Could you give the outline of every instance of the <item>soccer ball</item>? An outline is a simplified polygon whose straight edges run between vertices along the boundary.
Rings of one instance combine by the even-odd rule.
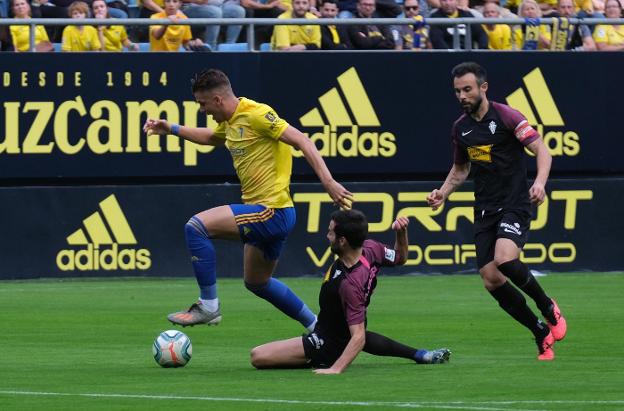
[[[166,368],[177,367],[183,367],[190,361],[192,354],[192,346],[190,338],[182,332],[177,330],[167,330],[158,335],[153,344],[152,350],[155,361],[161,366]]]

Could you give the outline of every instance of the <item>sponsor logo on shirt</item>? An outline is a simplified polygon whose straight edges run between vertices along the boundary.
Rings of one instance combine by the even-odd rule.
[[[265,117],[268,121],[272,123],[276,121],[277,120],[277,116],[272,112],[268,112],[265,116]]]
[[[396,251],[393,249],[391,249],[385,248],[385,259],[394,263],[396,255]]]
[[[488,144],[490,145],[471,146],[467,148],[468,155],[470,160],[473,161],[488,162],[488,163],[492,162],[491,155],[491,151],[494,144]]]

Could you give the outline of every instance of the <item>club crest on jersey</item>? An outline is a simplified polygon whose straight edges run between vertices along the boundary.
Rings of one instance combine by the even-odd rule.
[[[470,160],[473,161],[488,162],[492,162],[491,155],[491,151],[494,144],[488,144],[490,145],[471,146],[467,148],[468,155]]]
[[[491,134],[495,134],[495,133],[497,126],[495,122],[493,121],[491,121],[488,126],[490,131],[491,131]]]

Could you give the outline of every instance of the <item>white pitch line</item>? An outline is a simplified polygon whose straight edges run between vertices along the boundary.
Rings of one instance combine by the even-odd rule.
[[[14,391],[2,390],[0,395],[48,396],[90,397],[91,398],[115,398],[138,399],[163,400],[188,400],[222,402],[239,402],[262,403],[307,405],[361,406],[366,407],[384,406],[388,407],[405,408],[453,409],[483,411],[512,411],[512,409],[508,408],[489,407],[476,405],[466,402],[412,402],[408,401],[404,402],[362,401],[314,401],[261,398],[212,397],[190,396],[158,395],[128,394],[79,393],[44,392],[26,391]],[[523,410],[514,408],[513,411],[541,411],[543,410]],[[488,405],[485,402],[480,404]]]

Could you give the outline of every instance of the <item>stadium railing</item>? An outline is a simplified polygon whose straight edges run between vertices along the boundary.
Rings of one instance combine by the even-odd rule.
[[[454,26],[453,50],[460,50],[460,30],[465,30],[466,51],[471,51],[472,39],[471,25],[482,24],[496,24],[519,25],[533,24],[550,25],[556,18],[549,17],[537,19],[511,18],[427,18],[421,24],[429,26]],[[231,19],[190,18],[184,21],[184,25],[193,26],[222,25],[242,25],[246,27],[247,43],[247,51],[256,51],[254,45],[255,41],[254,30],[255,26],[278,25],[310,25],[310,19],[237,18]],[[34,26],[39,25],[49,26],[84,25],[111,25],[111,19],[68,19],[41,18],[39,19],[0,19],[0,26],[25,25],[30,26],[30,51],[35,51],[35,33]],[[313,25],[414,25],[416,20],[408,18],[355,18],[353,19],[315,19]],[[115,24],[127,26],[176,25],[181,23],[165,19],[128,18],[129,19],[114,19]],[[596,18],[568,18],[569,23],[573,25],[582,24],[590,26],[601,24],[624,25],[624,19]]]

